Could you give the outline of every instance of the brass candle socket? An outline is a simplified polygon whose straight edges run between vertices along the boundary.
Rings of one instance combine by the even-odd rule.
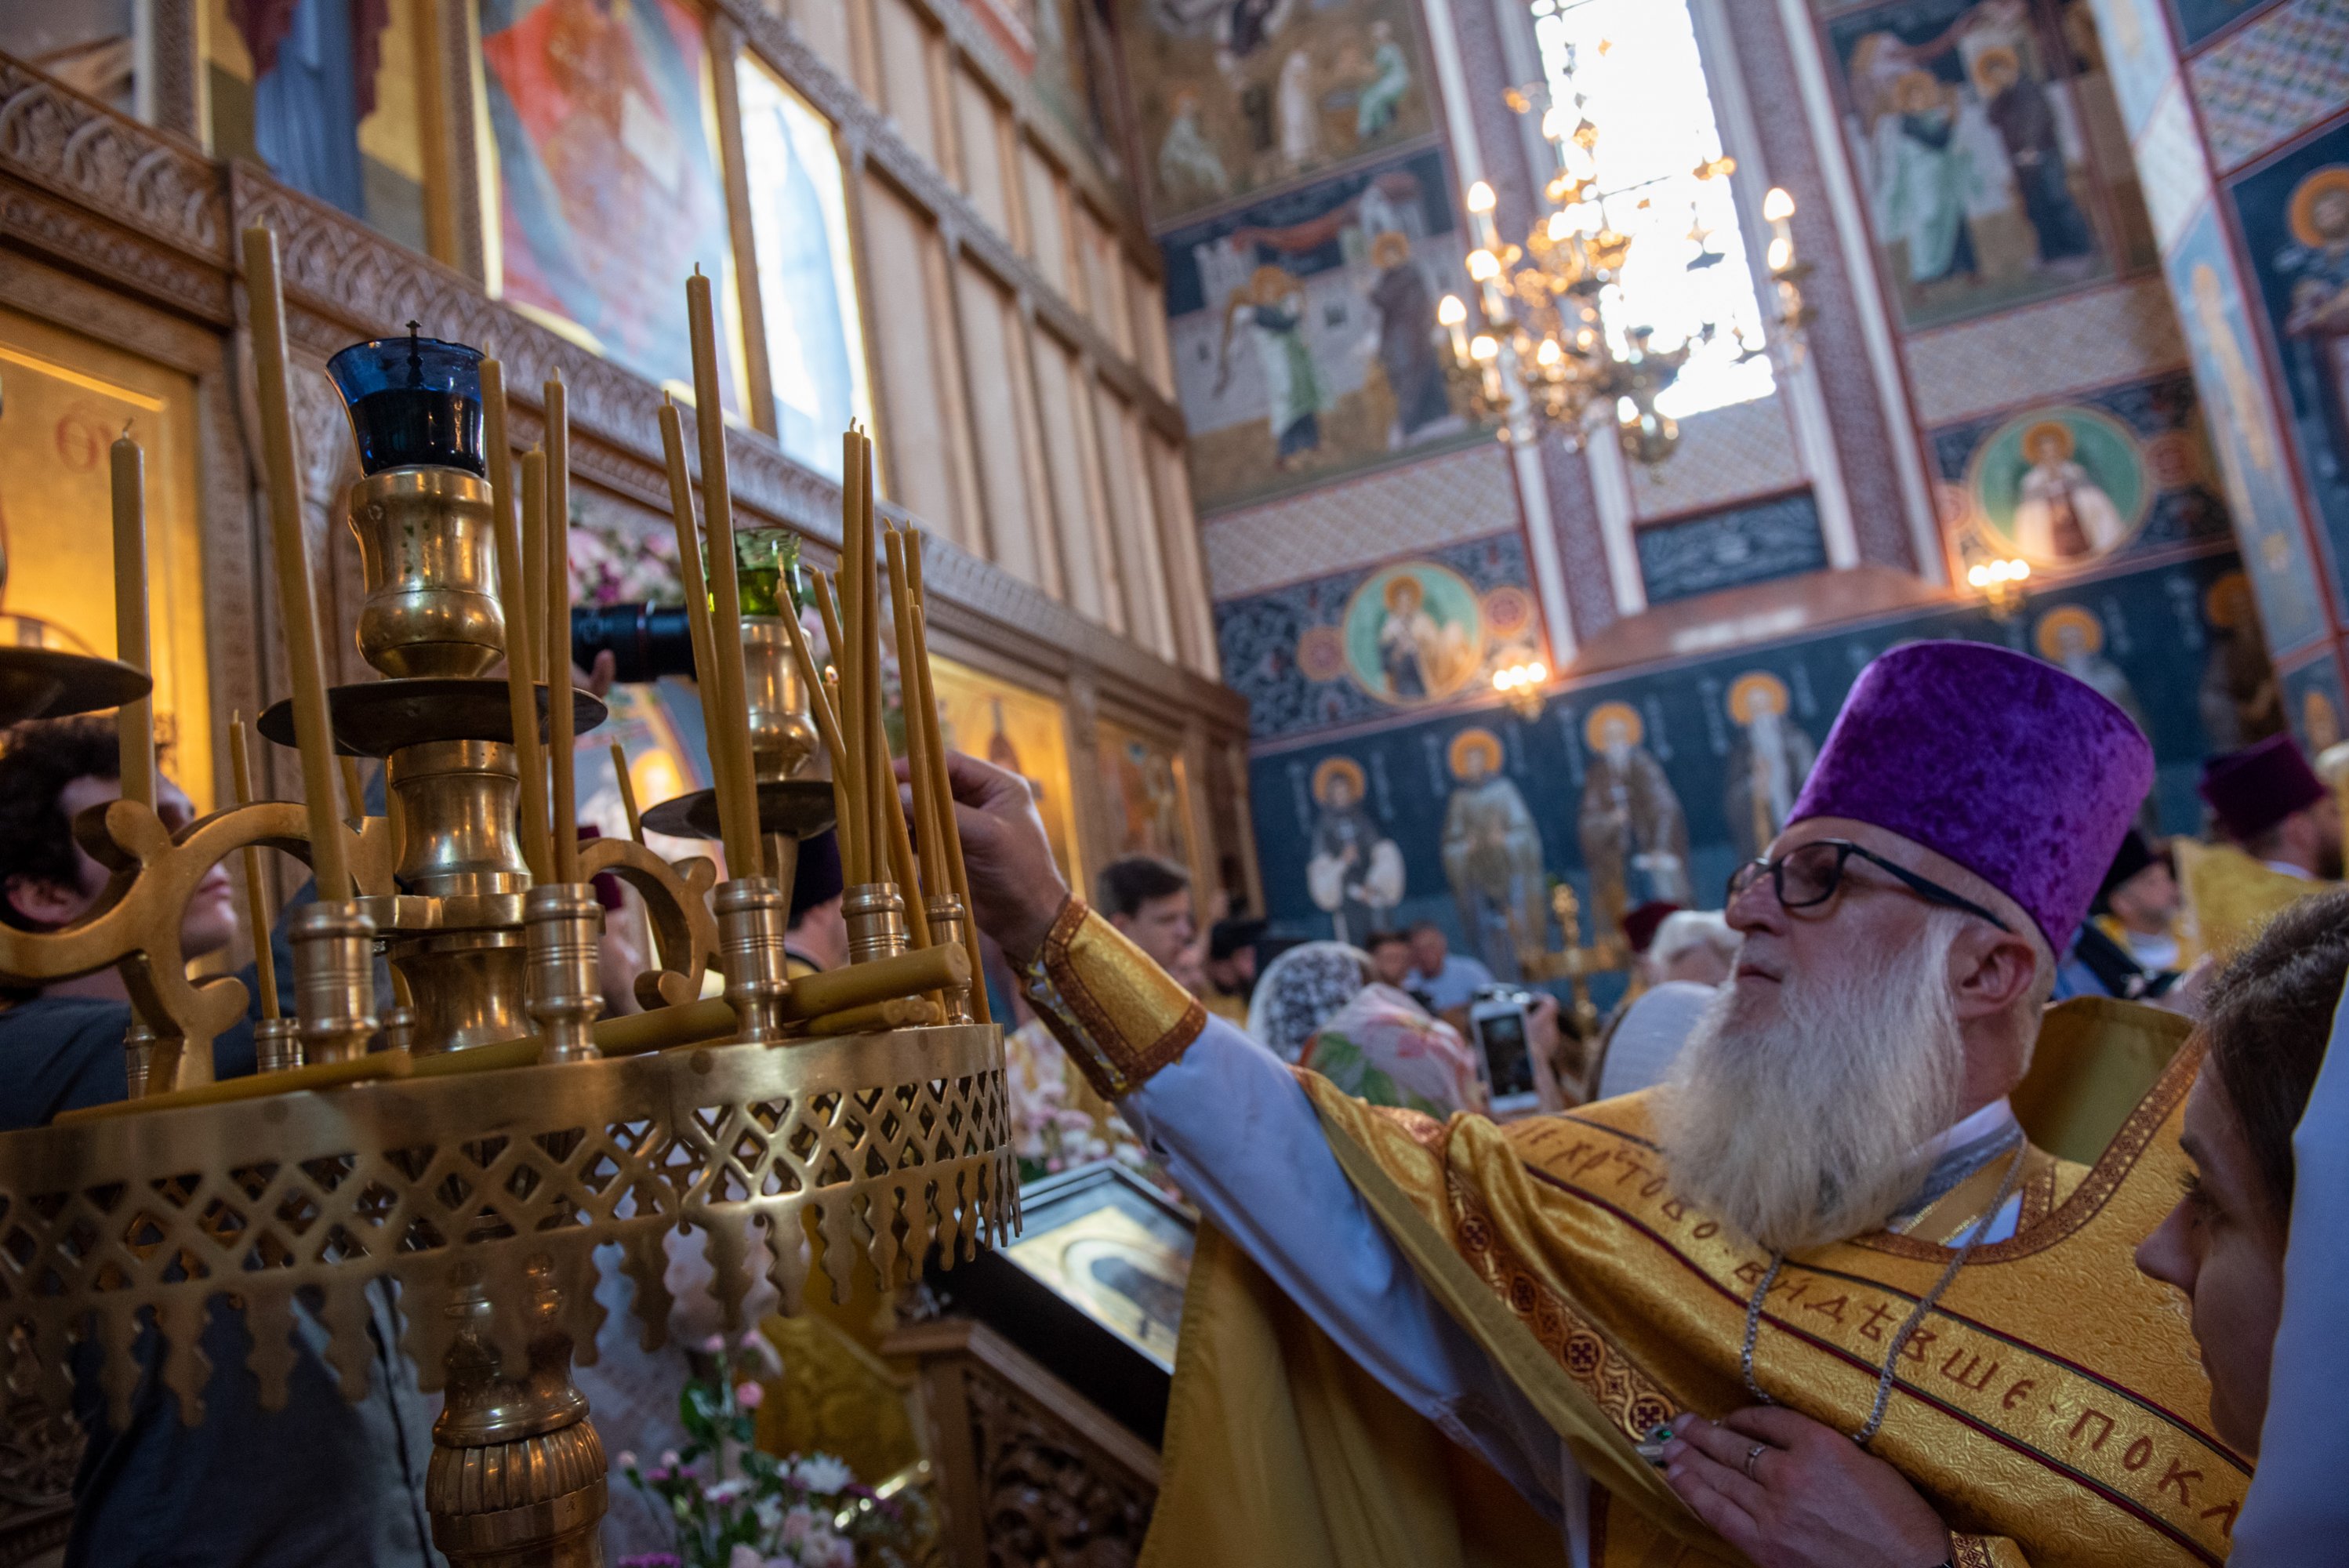
[[[282,1071],[303,1065],[302,1047],[297,1019],[281,1016],[274,1018],[262,1018],[254,1024],[254,1038],[257,1072],[264,1074]]]
[[[142,1098],[147,1092],[158,1035],[152,1028],[134,1014],[123,1037],[128,1083],[128,1099]]]
[[[741,621],[746,701],[755,776],[761,782],[797,778],[817,752],[819,738],[811,716],[809,696],[797,668],[785,621],[780,616],[744,616]]]
[[[543,1041],[539,1060],[547,1063],[600,1059],[601,1055],[589,1031],[604,1009],[597,953],[605,915],[589,883],[547,883],[531,889],[523,903],[529,974],[526,1008]]]
[[[313,1064],[352,1059],[366,1054],[378,1026],[375,1003],[373,952],[376,926],[354,902],[336,903],[319,902],[302,906],[291,921],[296,1006],[304,1061]]]
[[[934,945],[956,948],[963,946],[965,913],[959,899],[949,892],[927,896],[924,905]],[[946,1009],[945,1022],[949,1025],[971,1024],[975,1021],[971,1007],[971,986],[978,981],[975,975],[970,983],[947,987],[941,992]]]
[[[908,949],[905,903],[895,882],[874,882],[851,885],[846,891],[843,905],[851,964],[862,964],[897,956]]]
[[[789,990],[784,947],[789,909],[789,897],[776,879],[761,877],[732,879],[718,887],[714,898],[726,999],[735,1015],[737,1042],[775,1044],[783,1041],[781,1005]]]
[[[479,477],[452,468],[418,467],[391,469],[357,481],[351,490],[351,525],[358,542],[367,592],[357,631],[362,655],[371,666],[393,677],[476,676],[506,651],[504,618],[499,597],[490,484]]]

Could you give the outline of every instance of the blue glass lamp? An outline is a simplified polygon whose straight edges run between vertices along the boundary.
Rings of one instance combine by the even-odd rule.
[[[480,369],[482,353],[472,346],[418,335],[419,324],[411,321],[408,337],[374,340],[347,346],[330,358],[326,370],[344,398],[367,477],[391,469],[425,465],[458,468],[486,478]]]

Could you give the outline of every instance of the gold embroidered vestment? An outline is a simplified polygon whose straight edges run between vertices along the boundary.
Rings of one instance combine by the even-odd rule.
[[[2223,1562],[2250,1470],[2209,1432],[2205,1380],[2180,1303],[2134,1268],[2133,1249],[2175,1202],[2183,1165],[2177,1124],[2197,1062],[2181,1051],[2091,1168],[2032,1152],[2023,1171],[2020,1222],[2013,1239],[1978,1246],[1903,1349],[1887,1419],[1874,1444],[1958,1531],[1961,1563],[2120,1568]],[[1591,1477],[1594,1563],[1737,1563],[1631,1451],[1646,1429],[1683,1408],[1714,1416],[1753,1402],[1738,1367],[1748,1300],[1769,1267],[1766,1253],[1673,1195],[1643,1094],[1510,1125],[1371,1108],[1300,1072],[1339,1164],[1420,1278],[1559,1434]],[[1865,1422],[1892,1336],[1951,1257],[1938,1237],[1961,1233],[1995,1193],[1971,1182],[1906,1234],[1879,1233],[1794,1255],[1771,1285],[1754,1359],[1758,1384],[1780,1403],[1849,1433]],[[1103,1088],[1124,1093],[1178,1056],[1201,1027],[1178,990],[1074,900],[1042,956],[1046,1018]],[[1216,1358],[1190,1328],[1247,1298],[1218,1282],[1218,1270],[1249,1267],[1226,1245],[1205,1276],[1195,1270],[1169,1430],[1167,1472],[1147,1562],[1201,1561],[1183,1542],[1214,1541],[1226,1561],[1238,1536],[1229,1454],[1247,1450],[1265,1398],[1206,1386],[1195,1368]],[[1339,1445],[1346,1464],[1309,1464],[1299,1485],[1348,1487],[1391,1418],[1376,1418]],[[1313,1395],[1314,1431],[1334,1431],[1324,1390]]]

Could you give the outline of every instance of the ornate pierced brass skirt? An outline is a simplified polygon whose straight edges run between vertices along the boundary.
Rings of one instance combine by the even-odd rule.
[[[630,1057],[364,1084],[0,1135],[0,1327],[11,1394],[53,1410],[68,1408],[67,1339],[93,1336],[108,1359],[106,1385],[122,1420],[138,1377],[129,1353],[147,1308],[168,1346],[160,1374],[194,1421],[211,1369],[194,1346],[213,1297],[243,1305],[264,1404],[281,1403],[293,1357],[293,1302],[308,1297],[351,1397],[367,1362],[366,1284],[388,1276],[401,1283],[404,1345],[426,1392],[439,1390],[461,1318],[515,1368],[550,1326],[595,1354],[596,1247],[617,1243],[649,1346],[667,1336],[664,1245],[671,1231],[688,1225],[707,1251],[713,1297],[734,1326],[754,1268],[767,1274],[793,1310],[812,1262],[842,1286],[860,1266],[893,1283],[936,1243],[956,1258],[1009,1237],[1018,1219],[999,1032],[990,1026],[942,1026],[768,1046],[695,1046]],[[801,1211],[813,1211],[820,1256],[811,1260]]]

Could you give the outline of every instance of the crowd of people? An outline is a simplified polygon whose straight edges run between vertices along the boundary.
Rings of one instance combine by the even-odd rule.
[[[1749,1562],[1764,1566],[2341,1562],[2349,1502],[2331,1340],[2349,1318],[2349,1055],[2335,1047],[2349,955],[2340,810],[2289,738],[2213,759],[2200,781],[2216,841],[2150,840],[2137,825],[2154,776],[2149,748],[2126,713],[2059,669],[1983,644],[1899,647],[1862,672],[1778,838],[1731,879],[1722,910],[1633,910],[1634,984],[1593,1039],[1573,1039],[1549,994],[1513,992],[1429,923],[1341,942],[1284,942],[1260,919],[1199,921],[1185,871],[1146,857],[1105,867],[1086,901],[1062,882],[1024,782],[968,757],[949,763],[977,917],[1016,979],[1010,1073],[1090,1131],[1072,1147],[1144,1159],[1202,1214],[1153,1549],[1164,1562],[1425,1561],[1476,1533],[1515,1530],[1521,1562]],[[428,1563],[420,1496],[424,1427],[386,1302],[368,1398],[346,1404],[325,1364],[300,1346],[284,1408],[260,1409],[225,1302],[204,1346],[216,1371],[202,1422],[185,1426],[150,1364],[124,1425],[110,1422],[88,1367],[73,1563]],[[68,925],[104,896],[107,877],[73,841],[71,818],[115,791],[111,726],[78,720],[19,727],[0,749],[0,919],[28,931]],[[1,1125],[22,1128],[125,1093],[122,985],[110,971],[0,1006]],[[802,853],[789,937],[795,975],[844,963],[838,855],[819,840]],[[1521,1113],[1509,1109],[1489,1016],[1513,1015],[1537,1087]],[[189,954],[227,946],[235,913],[222,876],[188,905]],[[2065,1015],[2064,1050],[2038,1060],[2052,1006],[2087,995],[2127,1005]],[[221,1072],[253,1071],[249,1027],[218,1042]],[[1478,1493],[1444,1452],[1506,1489]],[[2128,1102],[2082,1133],[2124,1078]]]

